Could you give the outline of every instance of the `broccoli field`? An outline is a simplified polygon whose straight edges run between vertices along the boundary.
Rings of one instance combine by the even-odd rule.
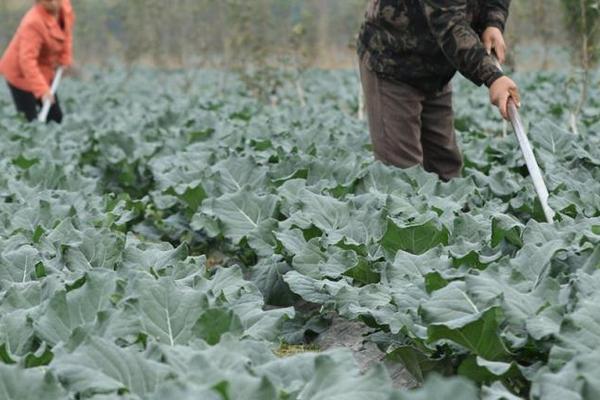
[[[579,135],[571,134],[568,109],[578,96],[565,73],[534,73],[515,76],[524,92],[522,114],[550,192],[550,205],[557,213],[554,225],[546,223],[514,135],[503,136],[503,126],[489,104],[486,91],[460,79],[455,85],[456,124],[466,163],[463,177],[445,184],[420,168],[399,170],[373,161],[366,122],[358,119],[358,78],[352,71],[308,71],[303,78],[303,100],[293,82],[284,79],[267,101],[258,100],[237,76],[215,71],[160,72],[140,69],[132,73],[117,69],[79,81],[68,80],[59,94],[67,115],[64,125],[30,125],[16,118],[9,96],[3,88],[0,105],[0,399],[107,399],[309,400],[528,399],[571,400],[600,398],[600,104],[596,84],[578,121]],[[376,345],[385,358],[363,370],[348,349],[320,349],[313,340],[328,330],[333,316],[365,326],[364,342]],[[402,365],[419,387],[401,387],[389,376],[389,365]]]

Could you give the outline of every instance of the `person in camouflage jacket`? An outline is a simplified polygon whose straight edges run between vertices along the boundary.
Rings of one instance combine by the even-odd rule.
[[[477,85],[486,85],[490,90],[490,101],[498,107],[502,116],[507,119],[507,104],[511,96],[518,102],[518,90],[516,84],[497,67],[492,51],[496,54],[500,63],[504,62],[506,50],[503,34],[509,11],[510,0],[369,0],[365,20],[358,39],[358,53],[361,63],[361,74],[375,156],[383,162],[405,168],[419,164],[446,180],[459,176],[462,166],[462,157],[457,145],[453,125],[452,96],[449,83],[457,71]]]

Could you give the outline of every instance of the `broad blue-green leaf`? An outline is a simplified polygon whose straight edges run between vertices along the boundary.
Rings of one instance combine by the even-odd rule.
[[[521,400],[521,397],[517,396],[512,393],[501,384],[501,383],[497,382],[492,385],[482,389],[482,400]]]
[[[187,245],[183,244],[176,248],[166,243],[161,243],[160,245],[152,244],[138,243],[128,237],[128,244],[125,248],[123,255],[123,265],[126,270],[136,270],[149,272],[151,271],[161,271],[169,267],[173,267],[177,263],[186,259],[188,255],[188,250]]]
[[[0,392],[2,400],[36,400],[40,399],[49,400],[62,400],[66,398],[67,394],[53,375],[41,368],[31,369],[23,369],[13,366],[8,366],[0,364]]]
[[[67,218],[61,222],[48,234],[46,238],[49,242],[54,243],[61,246],[79,246],[82,242],[83,236],[82,232],[75,227],[71,218]]]
[[[389,219],[386,233],[383,237],[381,244],[386,251],[391,255],[395,255],[396,251],[403,250],[413,254],[422,254],[435,247],[441,244],[447,245],[449,235],[447,229],[432,221],[428,221],[421,224],[416,224],[398,225],[394,220]]]
[[[70,269],[84,271],[95,268],[114,269],[121,259],[125,243],[125,239],[121,235],[115,234],[107,230],[101,230],[88,228],[82,232],[83,236],[81,245],[67,250],[66,261]]]
[[[332,197],[314,193],[308,190],[304,189],[297,194],[296,205],[296,210],[285,223],[289,227],[296,226],[303,229],[307,229],[314,226],[320,229],[328,239],[328,243],[335,243],[341,240],[343,236],[340,234],[340,230],[349,224],[351,217],[349,205],[345,202],[336,199]]]
[[[530,282],[515,279],[506,266],[501,265],[490,267],[485,271],[477,275],[468,275],[466,279],[468,293],[479,303],[487,306],[500,305],[507,320],[514,328],[522,330],[527,326],[534,328],[535,324],[536,339],[558,332],[560,325],[560,320],[555,320],[548,314],[542,314],[548,304],[558,304],[559,284],[549,279],[545,280],[537,287],[531,287]]]
[[[266,304],[278,306],[288,306],[293,305],[297,298],[291,291],[283,278],[286,273],[292,270],[289,264],[278,257],[271,257],[263,260],[258,264],[252,268],[252,276],[251,280],[260,290],[265,300]]]
[[[271,195],[257,195],[251,192],[239,192],[234,194],[227,194],[221,197],[210,199],[204,202],[201,208],[200,213],[220,222],[222,234],[236,244],[240,243],[243,239],[247,239],[251,246],[260,252],[265,253],[272,252],[271,248],[274,242],[273,231],[278,224],[275,219],[278,207],[278,197]],[[196,214],[192,222],[192,227],[199,229],[203,228],[199,214]]]
[[[396,392],[391,398],[391,400],[445,400],[450,399],[473,400],[480,399],[477,389],[471,382],[463,378],[454,378],[448,379],[442,378],[436,375],[434,375],[427,380],[423,387],[413,392]]]
[[[149,279],[140,279],[134,282],[127,294],[127,303],[131,317],[138,319],[143,332],[161,343],[166,343],[170,345],[187,343],[193,336],[192,328],[208,305],[208,300],[203,292],[179,285],[169,278],[163,278],[159,280]]]
[[[514,271],[520,274],[529,281],[533,288],[538,286],[548,273],[549,266],[552,259],[557,252],[566,247],[562,241],[552,241],[538,247],[538,246],[527,244],[520,250],[516,257],[511,260],[511,265]]]
[[[296,293],[307,301],[319,304],[323,304],[328,302],[343,288],[348,286],[348,283],[343,280],[339,281],[319,280],[305,276],[295,271],[290,271],[284,277],[284,279],[294,293]]]
[[[491,245],[494,247],[498,246],[503,240],[505,240],[514,245],[522,247],[523,243],[521,236],[525,226],[513,216],[502,214],[497,214],[493,216],[492,225]]]
[[[385,282],[388,286],[392,286],[406,280],[415,281],[419,281],[424,278],[427,274],[434,272],[438,272],[444,275],[453,275],[450,263],[447,257],[441,254],[440,249],[433,249],[421,255],[415,255],[401,250],[397,253],[393,263],[386,266],[382,275],[382,282]]]
[[[221,194],[230,193],[234,194],[249,186],[252,190],[255,188],[261,188],[266,181],[267,176],[266,169],[259,166],[255,160],[251,157],[243,157],[233,156],[218,163],[212,168],[215,186],[214,191]]]
[[[201,338],[211,345],[217,344],[223,334],[228,333],[234,335],[241,335],[243,332],[243,328],[242,323],[237,315],[233,311],[222,308],[213,308],[205,311],[201,314],[193,327],[193,332],[194,336]]]
[[[90,329],[94,323],[98,322],[99,314],[103,311],[112,309],[111,296],[116,292],[116,274],[110,270],[102,272],[90,272],[85,277],[85,282],[82,287],[68,292],[62,291],[57,292],[49,301],[45,310],[34,322],[34,327],[37,335],[52,345],[67,341],[75,329],[79,328]]]
[[[71,349],[72,344],[57,349],[51,368],[70,392],[86,395],[101,393],[129,392],[144,397],[154,393],[159,386],[165,382],[172,371],[168,366],[144,358],[142,354],[132,349],[121,349],[110,341],[95,337],[87,337],[75,348]]]
[[[561,327],[560,333],[558,335],[558,344],[552,349],[550,362],[557,365],[561,365],[578,355],[587,354],[596,350],[600,344],[600,304],[598,300],[599,296],[596,295],[590,298],[584,299],[579,303],[575,311],[566,317]]]
[[[257,339],[266,340],[276,340],[280,326],[284,320],[294,317],[294,309],[290,307],[286,308],[274,308],[267,310],[263,310],[265,303],[262,295],[258,288],[244,278],[241,269],[236,267],[217,270],[212,279],[196,282],[195,289],[206,290],[210,307],[231,309],[239,318],[244,329],[244,335]]]
[[[481,309],[477,306],[467,293],[464,285],[459,283],[452,283],[446,287],[433,293],[431,299],[422,305],[421,312],[424,321],[428,323],[428,342],[432,343],[442,340],[449,340],[465,348],[487,360],[498,361],[507,356],[508,352],[500,339],[498,321],[501,311],[496,307]]]
[[[374,400],[385,400],[389,399],[391,393],[390,386],[390,379],[385,369],[382,365],[370,371],[363,376],[356,374],[348,374],[348,370],[339,366],[334,360],[327,356],[318,356],[315,361],[315,374],[313,378],[299,394],[297,398],[305,400],[361,400],[367,397]]]
[[[44,300],[45,296],[52,292],[50,280],[47,283],[48,291],[42,290],[42,284],[38,282],[32,282],[20,285],[13,285],[2,294],[0,305],[0,342],[4,345],[9,357],[22,356],[33,350],[35,341],[32,317],[38,316],[40,305]]]
[[[535,379],[531,390],[532,394],[535,398],[553,400],[583,400],[588,399],[583,396],[585,382],[580,379],[575,363],[571,363],[554,374],[545,367]]]
[[[192,382],[178,382],[174,381],[161,385],[154,394],[149,397],[150,400],[163,400],[167,399],[188,400],[196,400],[200,399],[207,400],[222,400],[222,397],[216,391],[211,388],[195,384]]]
[[[33,247],[28,245],[24,245],[14,250],[3,251],[0,255],[0,280],[3,280],[11,282],[28,282],[36,279],[35,266],[41,259],[39,252]]]
[[[276,233],[276,237],[283,245],[286,250],[293,256],[292,265],[294,269],[304,275],[319,279],[326,278],[338,278],[349,270],[355,267],[359,263],[355,251],[345,250],[335,247],[328,247],[324,250],[321,249],[320,241],[315,238],[307,242],[304,238],[302,232],[298,230],[292,230],[286,232]]]

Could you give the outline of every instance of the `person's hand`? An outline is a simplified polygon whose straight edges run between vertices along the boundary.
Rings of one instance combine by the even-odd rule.
[[[512,98],[518,108],[520,105],[520,99],[519,90],[515,82],[511,79],[505,76],[504,76],[497,79],[489,88],[490,100],[492,104],[499,108],[500,113],[504,119],[509,119],[508,110],[508,101]]]
[[[506,61],[506,55],[507,49],[503,34],[499,28],[493,27],[488,27],[483,33],[481,39],[484,46],[488,54],[492,55],[492,51],[495,53],[501,65]]]
[[[51,104],[53,105],[55,102],[55,98],[51,91],[49,89],[49,91],[45,93],[42,97],[42,102],[46,102],[47,100]]]

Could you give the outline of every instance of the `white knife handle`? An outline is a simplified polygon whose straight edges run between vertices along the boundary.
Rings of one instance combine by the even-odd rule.
[[[536,191],[543,209],[547,222],[553,223],[555,213],[550,207],[548,203],[549,193],[543,178],[543,176],[536,159],[529,141],[525,132],[524,126],[520,117],[517,107],[512,99],[510,99],[508,105],[508,110],[509,116],[522,152]]]
[[[62,78],[63,72],[64,71],[63,67],[59,67],[56,72],[55,77],[52,83],[51,88],[51,92],[53,96],[56,95],[59,86]],[[49,111],[52,105],[49,100],[44,100],[41,111],[38,116],[38,120],[43,123],[45,123],[47,119]]]
[[[543,209],[544,214],[548,223],[553,224],[555,213],[550,207],[548,203],[549,197],[549,193],[544,181],[542,174],[536,159],[526,133],[516,105],[514,100],[511,97],[508,102],[508,112],[510,120],[516,135],[528,169],[534,185],[537,194]],[[503,72],[503,69],[495,54],[491,53],[498,69]]]

